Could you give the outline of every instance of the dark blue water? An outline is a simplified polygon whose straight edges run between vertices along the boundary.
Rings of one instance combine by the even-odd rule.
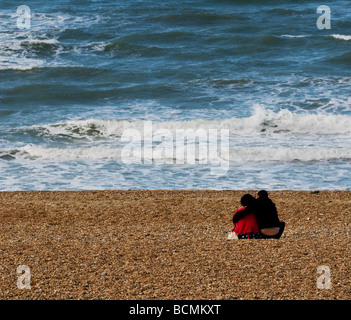
[[[45,4],[41,1],[25,1],[30,10],[30,28],[21,30],[17,23],[21,17],[17,1],[1,1],[0,10],[0,190],[171,189],[351,189],[351,99],[350,95],[351,39],[351,6],[348,0],[330,2],[330,29],[318,29],[316,20],[323,14],[316,11],[322,3],[315,1],[165,1],[60,1]]]

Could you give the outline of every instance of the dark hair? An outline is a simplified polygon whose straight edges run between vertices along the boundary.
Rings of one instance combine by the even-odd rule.
[[[241,200],[241,204],[244,206],[246,206],[255,200],[255,198],[250,194],[244,194],[246,195],[242,196]]]
[[[258,192],[258,196],[261,197],[268,197],[268,192],[265,190],[261,190]]]

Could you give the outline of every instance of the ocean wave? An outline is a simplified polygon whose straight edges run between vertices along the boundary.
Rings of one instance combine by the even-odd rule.
[[[310,36],[308,35],[293,35],[283,34],[285,35],[281,35],[281,37],[292,38],[305,38]]]
[[[211,86],[215,88],[219,88],[224,87],[224,88],[229,87],[236,87],[240,86],[240,87],[249,85],[253,83],[254,81],[251,79],[245,79],[241,78],[243,79],[211,79],[210,82]]]
[[[47,56],[51,56],[55,55],[63,48],[62,45],[59,45],[58,41],[55,39],[39,40],[33,39],[35,40],[26,40],[21,42],[21,48],[25,51],[27,55],[35,54],[37,56],[35,57]]]
[[[240,14],[232,14],[207,12],[191,11],[184,12],[177,14],[169,14],[151,17],[149,20],[155,22],[167,22],[167,24],[195,25],[195,26],[212,24],[213,23],[228,23],[232,21],[244,21],[250,19]]]
[[[261,45],[278,45],[282,43],[285,39],[282,38],[274,35],[265,35],[260,37],[254,41],[258,41]]]
[[[228,129],[231,135],[238,136],[270,134],[274,135],[303,134],[320,135],[351,134],[351,116],[338,114],[316,113],[295,113],[283,108],[278,112],[271,111],[259,106],[256,106],[251,116],[242,118],[235,118],[220,120],[209,120],[201,119],[185,121],[152,121],[152,130],[155,132],[161,129],[169,130],[174,133],[178,129],[203,129],[207,130],[212,129]],[[38,125],[27,127],[22,127],[17,130],[23,133],[27,133],[37,136],[49,137],[51,139],[64,136],[73,139],[85,139],[89,140],[102,139],[115,139],[122,136],[123,132],[128,129],[134,129],[143,133],[146,122],[142,120],[120,120],[89,119],[85,120],[68,121],[60,123]]]
[[[351,64],[351,51],[345,53],[344,54],[338,55],[326,60],[326,62],[333,63],[341,65],[347,64],[347,65]]]
[[[94,29],[92,33],[85,30],[90,30],[88,27],[100,22],[105,22],[111,17],[108,18],[93,14],[88,16],[75,16],[64,14],[46,14],[37,12],[33,12],[31,30],[20,30],[13,27],[9,22],[13,23],[19,14],[15,13],[4,16],[9,19],[4,19],[5,22],[4,27],[7,32],[0,33],[0,70],[31,70],[36,68],[60,66],[72,66],[72,61],[64,56],[68,53],[81,55],[88,52],[94,54],[101,52],[105,49],[107,42],[102,44],[99,37],[101,34]],[[73,45],[69,40],[74,40]],[[102,37],[104,38],[104,34],[102,31]]]
[[[164,55],[167,50],[163,48],[157,46],[145,45],[139,45],[126,42],[122,41],[114,41],[105,45],[103,52],[110,53],[117,57],[125,57],[136,56],[155,57]],[[100,44],[99,50],[101,51],[102,46]]]
[[[18,57],[14,56],[10,57],[6,57],[0,56],[0,71],[3,70],[13,70],[24,71],[31,70],[37,68],[43,67],[45,65],[45,61],[42,59],[35,59],[23,57]]]
[[[220,161],[226,161],[232,163],[263,162],[289,162],[296,161],[307,162],[320,161],[343,160],[351,160],[351,149],[343,148],[292,147],[274,146],[252,147],[236,147],[224,148],[220,143],[216,146],[205,143],[199,145],[191,144],[186,144],[180,153],[173,143],[164,143],[150,149],[145,149],[139,145],[135,144],[132,151],[129,146],[122,147],[100,146],[81,148],[51,148],[30,144],[23,147],[10,150],[0,150],[0,159],[9,161],[18,159],[54,161],[56,162],[82,160],[108,160],[139,163],[137,161],[150,163],[154,161],[158,163],[168,164],[187,163],[192,164],[199,162],[203,164],[217,163]],[[202,152],[198,152],[201,148]]]
[[[30,36],[26,36],[22,38],[17,38],[15,34],[13,39],[9,40],[0,38],[0,70],[30,70],[36,68],[40,68],[46,65],[55,66],[63,64],[56,60],[56,56],[63,50],[63,46],[55,39],[49,39],[33,38]],[[49,56],[53,57],[54,61],[47,60],[48,55]]]
[[[345,35],[335,34],[331,34],[333,35],[329,35],[332,37],[339,40],[343,40],[347,41],[351,40],[351,35]]]
[[[339,40],[347,41],[351,40],[351,35],[333,34],[329,35],[325,35],[319,36],[317,37],[327,38],[331,38]],[[288,38],[302,38],[315,37],[315,35],[307,35],[309,34],[303,35],[298,35],[282,34],[281,37]]]
[[[285,15],[289,16],[296,15],[304,15],[302,14],[308,15],[311,13],[309,9],[297,10],[286,8],[273,8],[275,9],[271,9],[267,10],[267,13],[270,14]]]
[[[5,109],[6,110],[0,110],[0,117],[5,116],[7,116],[15,113],[17,112],[13,110],[9,110]]]

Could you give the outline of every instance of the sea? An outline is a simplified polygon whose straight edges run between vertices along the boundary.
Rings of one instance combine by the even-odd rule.
[[[0,0],[0,191],[31,190],[138,190],[142,189],[201,190],[351,190],[351,2],[342,0],[328,1],[232,0],[166,0],[90,0],[24,1]]]

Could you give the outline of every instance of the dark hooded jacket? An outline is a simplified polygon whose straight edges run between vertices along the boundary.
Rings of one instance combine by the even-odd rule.
[[[259,229],[269,228],[274,227],[279,227],[280,222],[278,216],[277,210],[275,205],[269,197],[265,196],[261,196],[256,199],[251,203],[243,210],[234,215],[233,221],[234,223],[238,222],[241,218],[250,213],[254,213],[256,217],[258,223]]]

